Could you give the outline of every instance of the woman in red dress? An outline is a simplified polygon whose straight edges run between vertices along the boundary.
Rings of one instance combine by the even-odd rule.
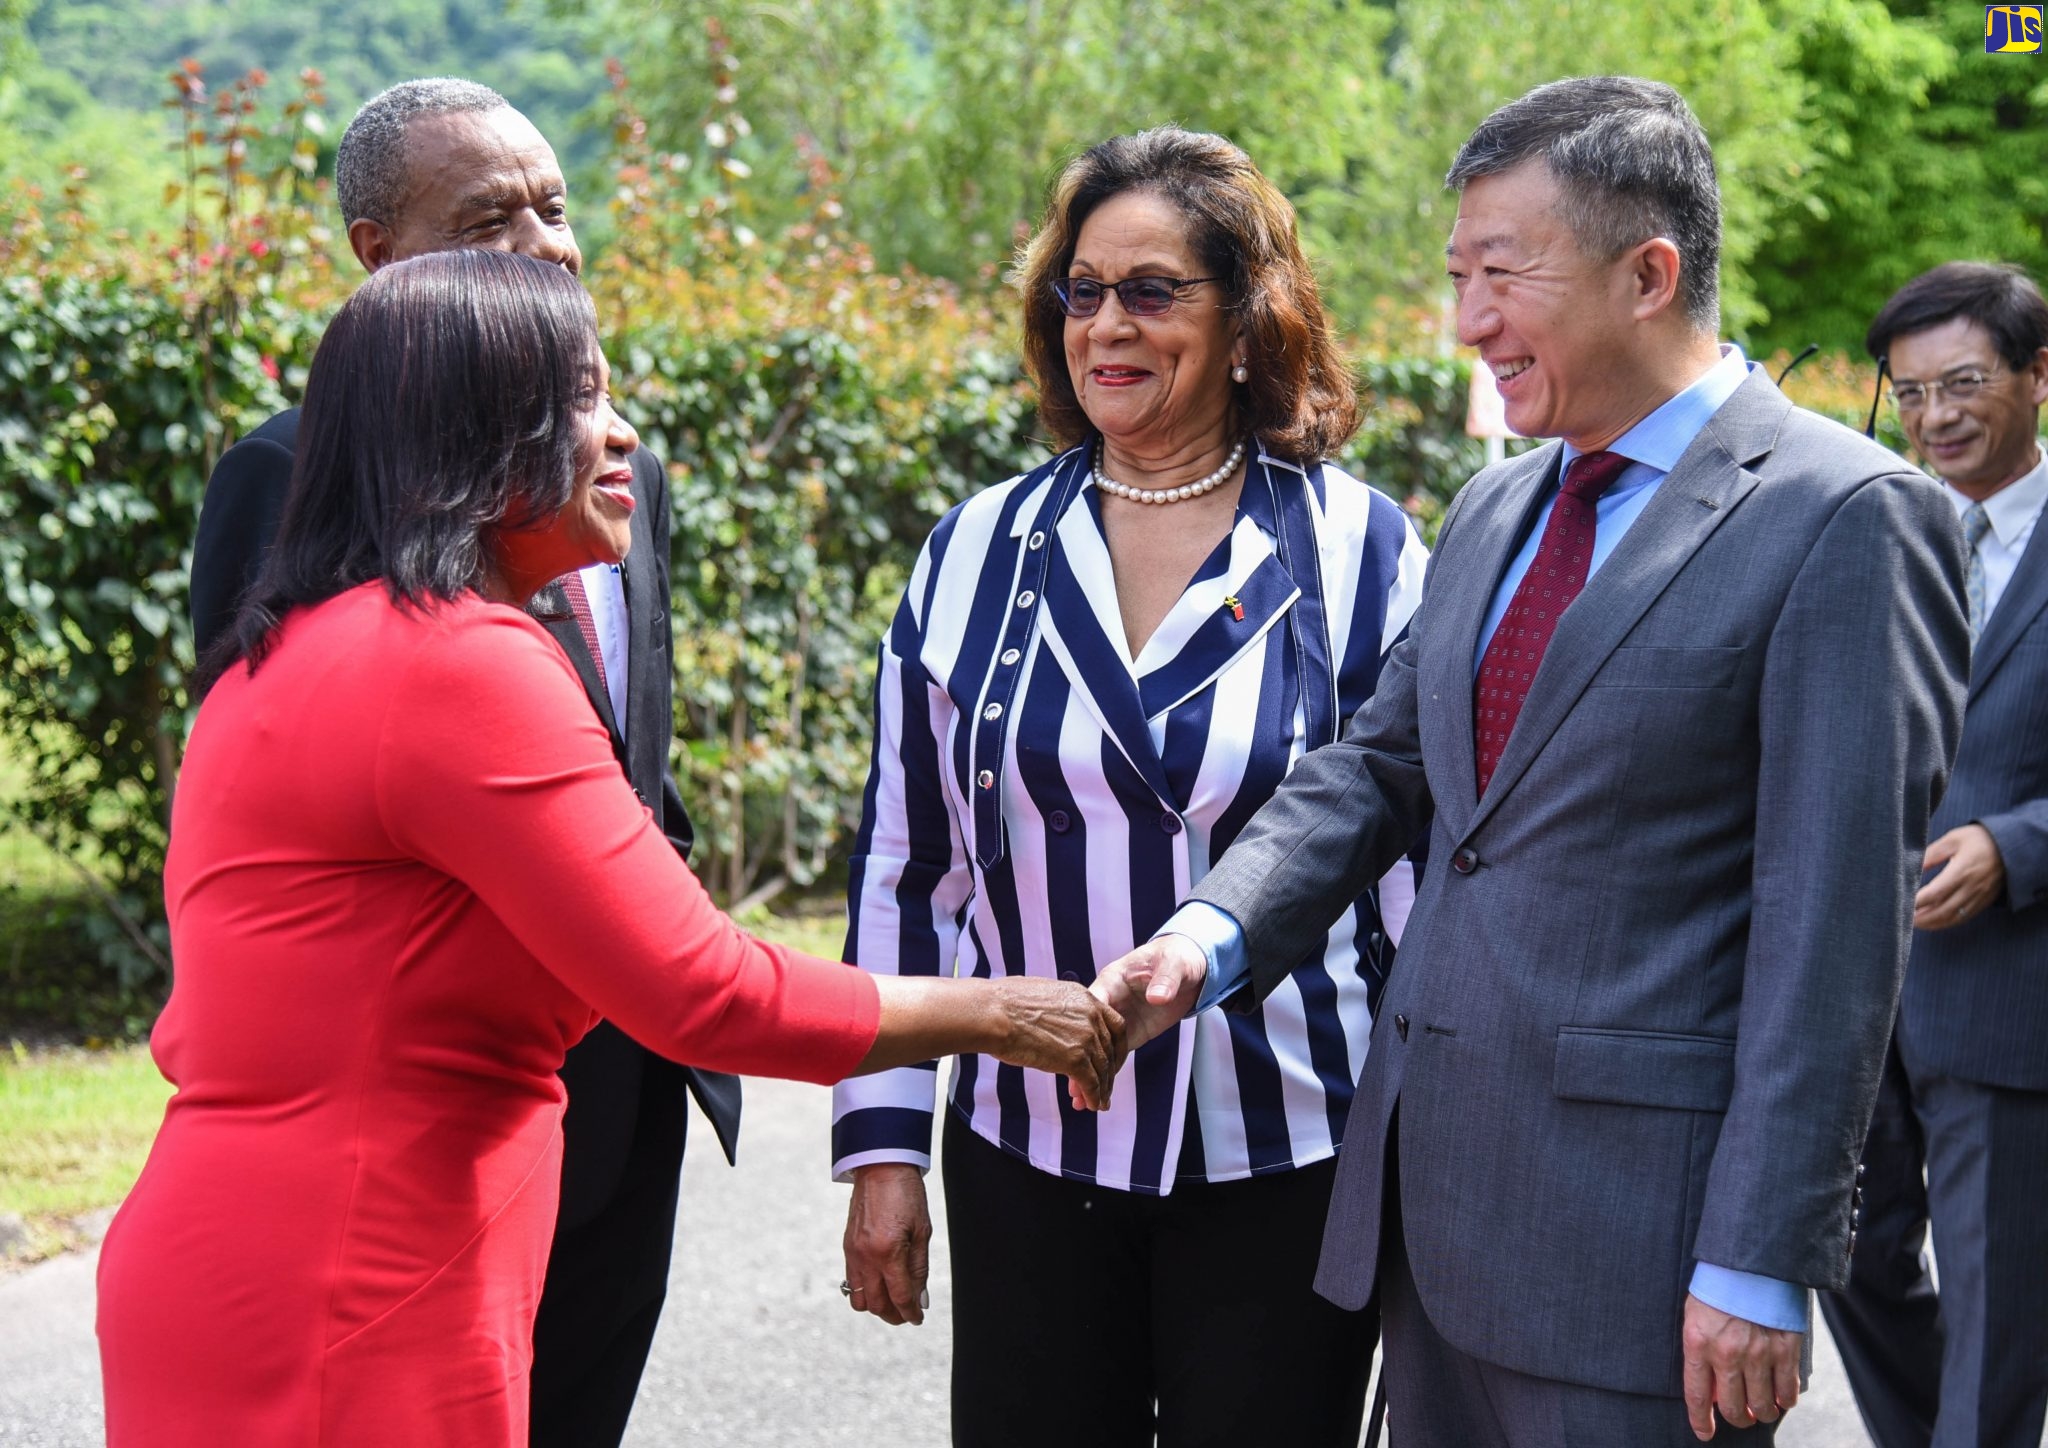
[[[750,938],[717,912],[633,794],[567,660],[524,609],[549,580],[627,549],[631,431],[611,409],[590,301],[565,270],[515,255],[458,250],[384,267],[343,307],[315,355],[295,476],[280,537],[196,720],[176,801],[165,883],[178,976],[151,1048],[176,1090],[140,1181],[112,1225],[101,1260],[99,1325],[110,1445],[437,1445],[524,1448],[531,1327],[557,1202],[563,1052],[602,1016],[675,1059],[714,1069],[817,1081],[976,1049],[1071,1076],[1091,1099],[1103,1098],[1122,1055],[1121,1021],[1070,982],[880,979]]]

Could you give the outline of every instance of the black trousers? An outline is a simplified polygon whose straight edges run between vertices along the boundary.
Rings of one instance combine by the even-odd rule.
[[[1311,1288],[1335,1171],[1335,1159],[1274,1175],[1227,1183],[1182,1182],[1165,1198],[1099,1188],[1060,1178],[1013,1158],[975,1134],[948,1109],[942,1162],[955,1297],[951,1419],[955,1448],[1147,1448],[1212,1448],[1357,1448],[1376,1330],[1375,1313],[1342,1311]]]
[[[687,1091],[680,1068],[652,1059],[641,1072],[637,1093],[626,1096],[631,1121],[594,1123],[578,1119],[576,1086],[565,1131],[565,1215],[554,1234],[534,1329],[534,1354],[530,1390],[529,1448],[617,1448],[625,1432],[665,1298],[678,1205],[679,1180],[687,1133]],[[603,1168],[600,1181],[583,1179],[594,1170],[589,1156],[578,1151],[577,1134],[610,1129],[630,1130],[630,1142],[617,1163]],[[596,1053],[642,1050],[604,1023],[575,1050]],[[599,1093],[584,1093],[586,1109]],[[603,1066],[602,1054],[584,1066]]]
[[[1822,1295],[1822,1306],[1866,1425],[1878,1448],[2038,1448],[2048,1410],[2048,1162],[2048,1093],[2011,1090],[1947,1078],[1910,1076],[1893,1041],[1866,1145],[1863,1214],[1845,1292]],[[1931,1226],[1940,1276],[1939,1297],[1923,1250]]]

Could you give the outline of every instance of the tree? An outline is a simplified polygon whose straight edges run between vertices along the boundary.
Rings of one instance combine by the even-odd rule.
[[[1809,0],[1797,64],[1808,84],[1807,125],[1819,148],[1814,183],[1807,195],[1774,215],[1773,245],[1756,270],[1758,295],[1772,316],[1771,335],[1778,340],[1858,349],[1869,321],[1893,290],[1916,274],[1944,261],[1963,258],[2014,262],[2048,278],[2048,178],[2041,166],[2043,138],[2048,135],[2048,86],[2037,63],[1983,53],[1982,10],[1901,0],[1887,8],[1865,0]]]

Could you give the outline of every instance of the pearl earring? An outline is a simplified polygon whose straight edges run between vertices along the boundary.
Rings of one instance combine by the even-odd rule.
[[[1233,366],[1230,374],[1234,382],[1241,384],[1247,382],[1249,377],[1249,370],[1244,364],[1240,363]]]

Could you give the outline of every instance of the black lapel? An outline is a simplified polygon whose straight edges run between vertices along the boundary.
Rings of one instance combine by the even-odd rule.
[[[611,737],[615,753],[621,751],[620,734],[607,692],[600,680],[595,663],[570,610],[567,599],[558,583],[550,583],[535,596],[532,612],[553,637],[571,662],[584,686],[586,693]]]
[[[631,550],[621,569],[628,640],[626,711],[629,733],[627,741],[627,773],[652,806],[661,776],[667,769],[669,742],[674,733],[674,719],[665,716],[663,701],[671,696],[662,686],[671,667],[665,591],[667,571],[656,554],[652,509],[665,499],[665,490],[650,485],[661,464],[643,449],[635,453],[633,491],[638,505],[631,520]]]

